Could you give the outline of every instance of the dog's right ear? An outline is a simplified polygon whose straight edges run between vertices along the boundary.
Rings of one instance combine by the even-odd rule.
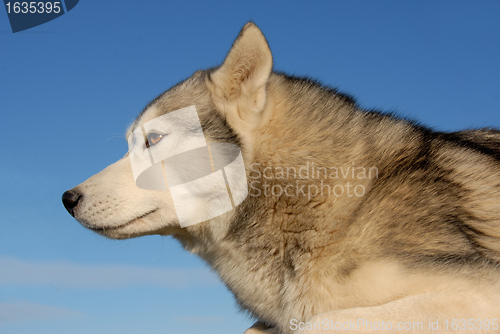
[[[259,28],[250,21],[244,26],[221,67],[210,74],[207,84],[212,93],[213,101],[220,112],[224,114],[229,125],[237,132],[244,135],[254,131],[260,124],[266,101],[266,86],[272,70],[272,56],[266,40]]]

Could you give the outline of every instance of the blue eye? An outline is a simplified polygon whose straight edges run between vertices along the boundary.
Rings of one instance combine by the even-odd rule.
[[[152,132],[147,135],[147,138],[146,147],[148,147],[156,145],[163,137],[163,135],[158,133]]]

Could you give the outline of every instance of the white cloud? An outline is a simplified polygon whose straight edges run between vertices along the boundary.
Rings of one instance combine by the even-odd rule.
[[[159,268],[122,265],[82,265],[69,262],[32,262],[0,255],[0,285],[30,286],[37,285],[49,285],[66,288],[119,288],[127,286],[157,286],[169,288],[181,288],[216,285],[218,281],[215,275],[206,268],[202,267],[194,268]]]
[[[18,301],[14,302],[0,302],[0,323],[5,322],[21,322],[39,320],[44,320],[65,319],[83,316],[85,314],[75,311],[46,305],[38,304],[22,301]]]

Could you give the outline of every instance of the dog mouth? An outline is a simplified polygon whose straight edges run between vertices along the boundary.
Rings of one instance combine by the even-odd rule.
[[[86,223],[82,223],[85,227],[91,230],[100,233],[98,232],[103,232],[115,230],[120,229],[133,224],[137,221],[146,217],[151,214],[152,214],[157,211],[158,211],[158,208],[152,210],[138,216],[134,218],[123,224],[116,226],[97,226]]]

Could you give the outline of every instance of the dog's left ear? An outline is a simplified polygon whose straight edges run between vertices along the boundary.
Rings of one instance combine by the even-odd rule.
[[[272,55],[266,40],[259,28],[250,21],[244,26],[221,67],[211,73],[207,82],[217,108],[223,113],[231,127],[238,132],[245,134],[254,130],[260,125],[262,115],[266,102],[266,86],[272,70]]]

